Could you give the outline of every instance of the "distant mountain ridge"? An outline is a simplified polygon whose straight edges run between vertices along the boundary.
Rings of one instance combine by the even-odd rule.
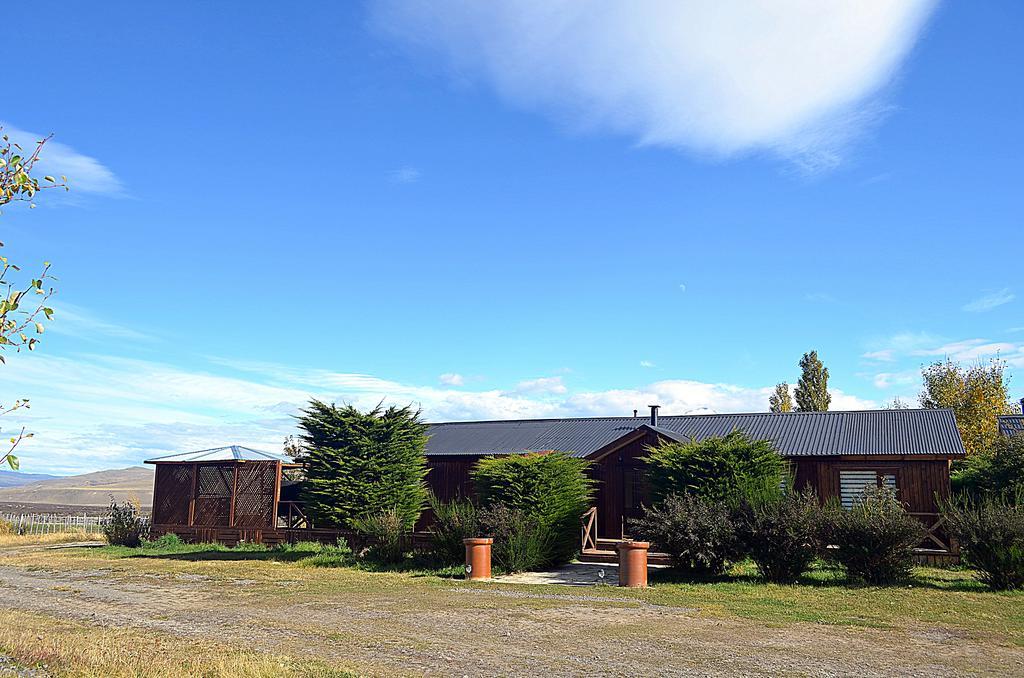
[[[60,477],[54,475],[25,473],[18,471],[0,470],[0,489],[19,486],[40,481],[50,480]]]
[[[131,467],[64,477],[48,477],[42,480],[0,489],[0,503],[37,504],[90,507],[107,506],[113,497],[116,502],[136,501],[144,508],[151,507],[152,501],[154,470],[142,467]]]

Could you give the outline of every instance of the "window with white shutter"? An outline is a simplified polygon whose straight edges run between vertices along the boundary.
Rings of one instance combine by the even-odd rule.
[[[897,487],[895,474],[874,470],[849,470],[840,472],[840,498],[843,508],[851,508],[862,498],[865,488],[881,486],[887,487],[895,491]]]

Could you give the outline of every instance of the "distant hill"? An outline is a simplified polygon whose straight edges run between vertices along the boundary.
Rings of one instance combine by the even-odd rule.
[[[43,474],[33,474],[16,471],[0,470],[0,489],[19,486],[35,482],[57,478],[58,476]]]
[[[116,501],[136,500],[145,508],[151,507],[154,473],[151,469],[140,467],[130,467],[125,469],[109,470],[74,476],[51,478],[18,486],[0,489],[0,503],[13,504],[37,504],[90,507],[108,506],[112,494]]]

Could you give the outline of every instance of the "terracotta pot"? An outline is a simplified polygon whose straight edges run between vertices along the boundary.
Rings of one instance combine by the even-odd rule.
[[[466,580],[485,580],[491,578],[491,554],[493,538],[465,538],[464,542],[466,550],[465,562],[466,566]]]
[[[630,541],[623,541],[618,544],[619,558],[619,586],[637,588],[647,588],[648,570],[648,553],[650,546],[650,542]]]

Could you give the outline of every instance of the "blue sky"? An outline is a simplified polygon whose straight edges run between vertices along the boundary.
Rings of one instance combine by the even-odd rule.
[[[15,135],[56,134],[46,162],[70,176],[72,192],[41,196],[37,210],[9,206],[0,218],[6,256],[27,267],[49,259],[60,279],[55,318],[36,353],[9,357],[2,398],[31,397],[33,410],[4,422],[5,431],[24,423],[37,433],[21,452],[25,471],[69,473],[132,464],[161,453],[237,443],[278,451],[299,406],[311,396],[369,406],[380,400],[420,403],[431,420],[625,414],[658,400],[666,413],[766,410],[768,390],[779,380],[796,381],[800,354],[816,348],[830,369],[835,409],[876,407],[896,396],[915,401],[921,364],[947,355],[968,362],[999,352],[1018,373],[1024,365],[1022,235],[1022,6],[1018,3],[840,3],[824,14],[815,2],[745,7],[650,2],[628,13],[577,3],[304,3],[301,13],[279,3],[122,3],[13,6],[4,15],[38,51],[0,118]]]

